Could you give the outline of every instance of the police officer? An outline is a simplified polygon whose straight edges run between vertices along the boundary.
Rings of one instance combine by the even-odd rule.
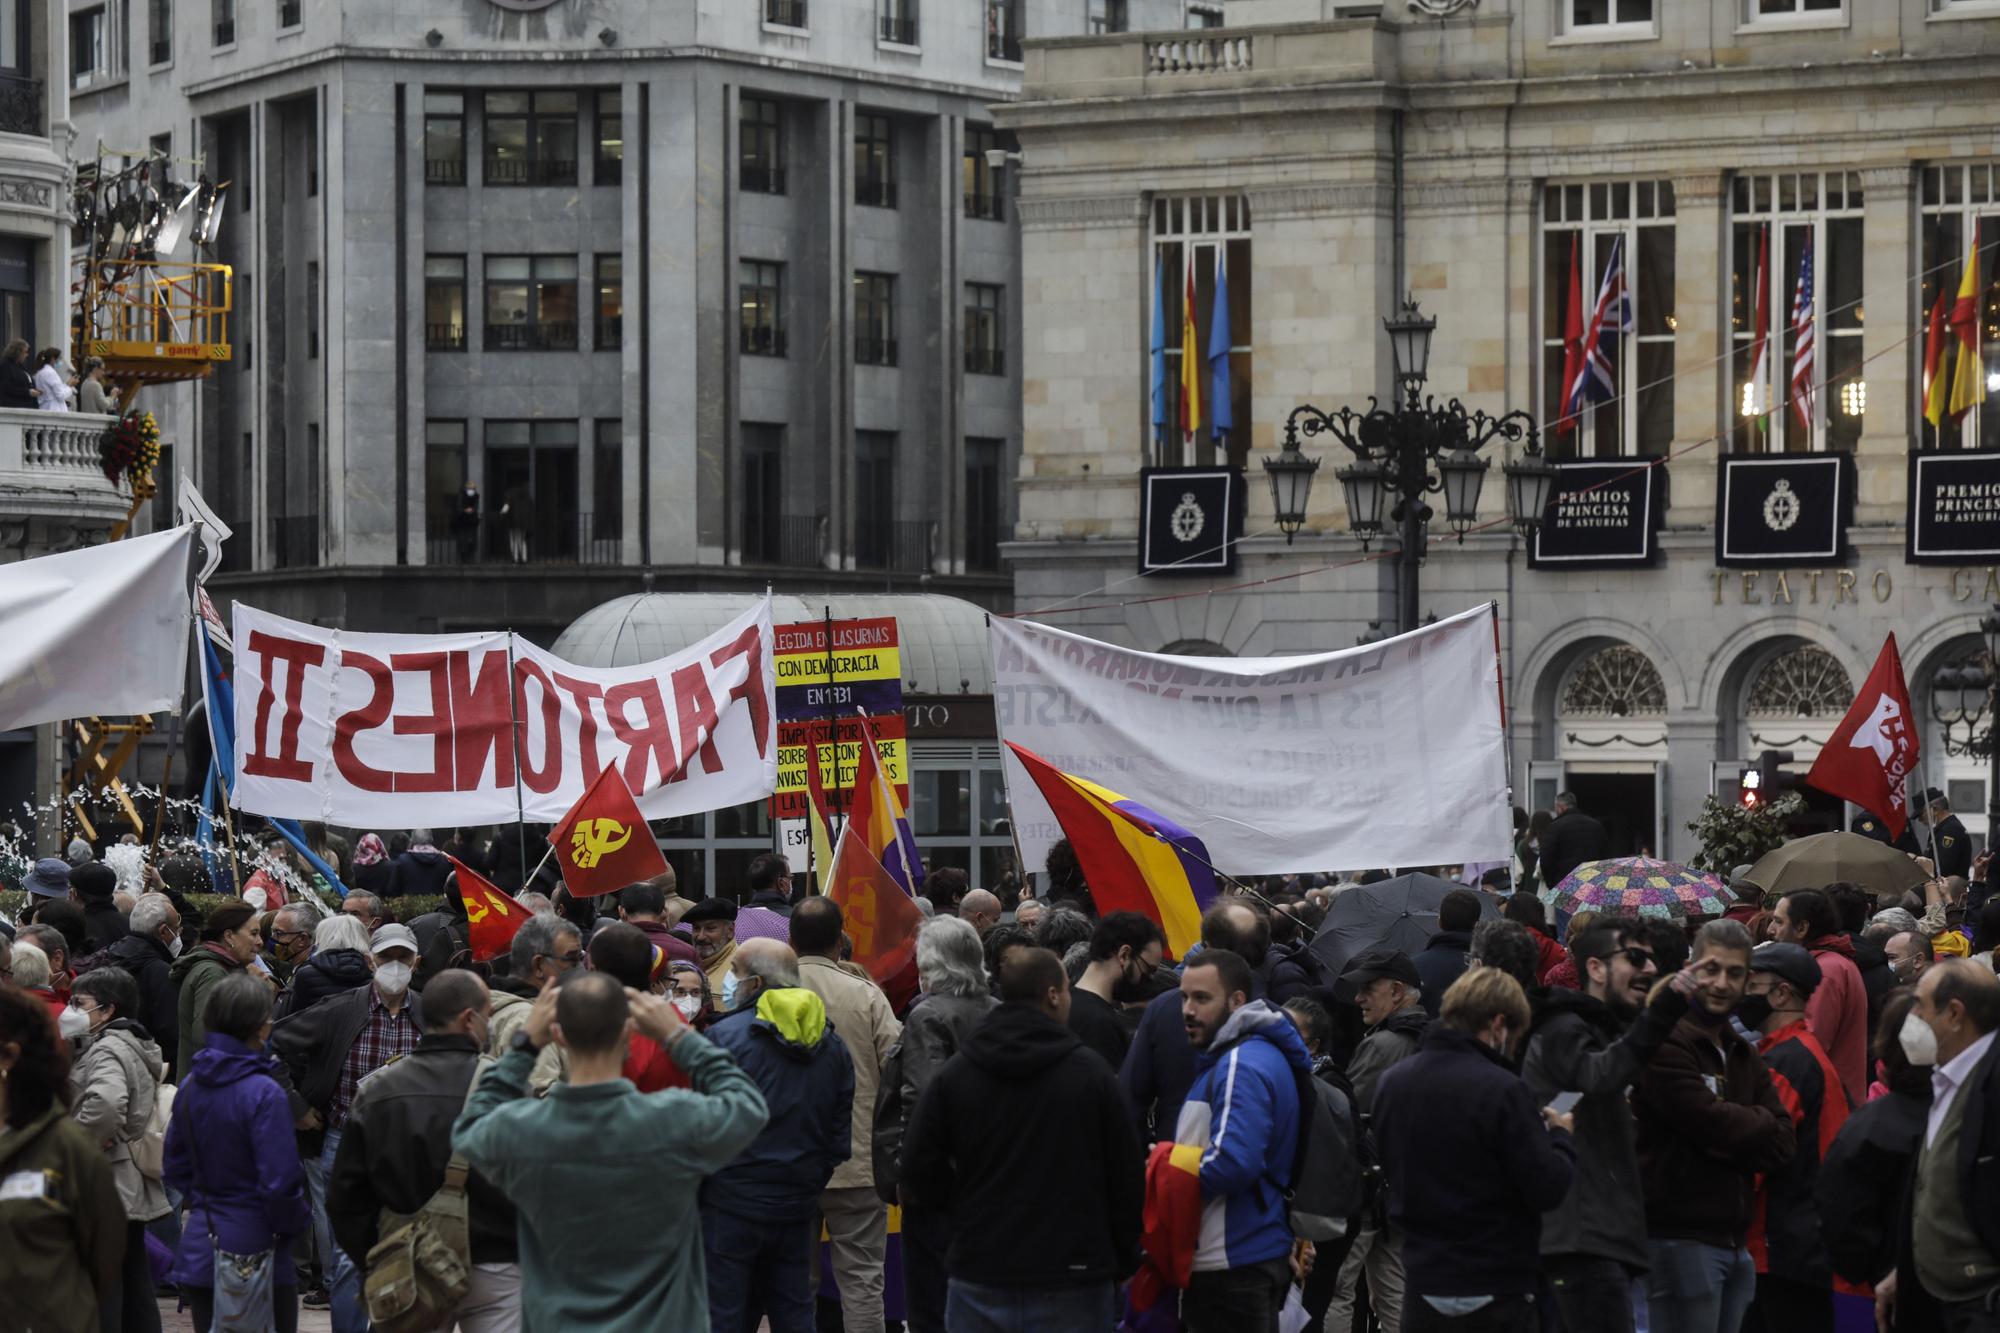
[[[1851,831],[1912,855],[1922,855],[1923,850],[1913,832],[1914,824],[1906,820],[1901,836],[1894,839],[1890,837],[1886,821],[1871,812],[1859,810],[1851,826]]]
[[[1940,789],[1933,787],[1926,790],[1927,817],[1935,844],[1936,867],[1939,877],[1969,877],[1972,859],[1971,839],[1961,822],[1952,814],[1948,800]]]

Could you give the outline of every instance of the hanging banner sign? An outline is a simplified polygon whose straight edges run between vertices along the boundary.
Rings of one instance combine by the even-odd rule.
[[[1385,642],[1333,653],[1269,658],[1192,657],[1144,653],[1028,622],[996,617],[991,621],[998,735],[1039,754],[1056,767],[1109,788],[1184,825],[1203,841],[1216,868],[1239,875],[1506,860],[1512,834],[1492,611],[1483,606]],[[1002,748],[1015,832],[1026,865],[1039,866],[1063,831],[1011,749]]]
[[[1907,563],[1957,565],[2000,560],[2000,452],[1973,452],[1951,450],[1912,453],[1908,465]]]
[[[819,747],[821,779],[837,810],[843,803],[837,793],[851,789],[862,736],[857,713],[870,716],[884,772],[908,807],[907,724],[903,715],[903,685],[898,623],[891,617],[831,621],[821,621],[776,625],[773,634],[779,745],[778,772],[770,810],[774,819],[803,819],[808,806],[806,761],[812,745]],[[839,722],[839,758],[828,731],[830,719]]]
[[[1852,457],[1844,452],[1809,455],[1729,454],[1720,459],[1716,530],[1716,564],[1723,567],[1821,566],[1842,564],[1847,554],[1847,527],[1853,500]]]
[[[1210,575],[1233,572],[1236,567],[1236,544],[1242,537],[1245,506],[1244,479],[1240,470],[1228,467],[1146,468],[1141,471],[1141,512],[1138,572],[1143,575]]]
[[[1599,461],[1559,461],[1550,500],[1528,549],[1530,569],[1578,569],[1643,567],[1657,564],[1657,537],[1664,507],[1658,493],[1664,470],[1641,457]]]
[[[381,829],[559,820],[607,765],[618,765],[647,819],[680,816],[762,799],[774,789],[777,763],[770,603],[766,600],[716,633],[673,656],[628,667],[587,668],[563,661],[519,636],[498,632],[428,635],[353,633],[292,621],[236,603],[233,620],[238,763],[232,803],[248,812]]]

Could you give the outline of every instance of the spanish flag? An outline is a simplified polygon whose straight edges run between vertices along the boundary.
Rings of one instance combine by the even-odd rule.
[[[1162,926],[1171,956],[1181,957],[1199,941],[1201,913],[1218,897],[1217,881],[1205,846],[1191,832],[1150,809],[1087,780],[1062,771],[1017,744],[1007,742],[1048,803],[1076,855],[1092,897],[1100,913],[1136,910]]]
[[[1922,380],[1924,407],[1923,416],[1934,428],[1940,427],[1946,408],[1948,385],[1944,373],[1945,329],[1949,298],[1941,291],[1929,314],[1924,350]]]
[[[457,891],[464,906],[469,929],[470,955],[474,962],[489,961],[507,951],[514,936],[531,915],[523,906],[457,859],[446,854],[454,867]]]
[[[1975,225],[1968,255],[1950,318],[1952,331],[1959,344],[1951,387],[1949,409],[1955,421],[1961,419],[1967,411],[1985,399],[1985,378],[1980,349],[1980,317],[1978,307],[1981,294],[1978,233]]]
[[[1181,430],[1191,438],[1198,432],[1202,420],[1201,403],[1201,382],[1205,367],[1200,353],[1196,324],[1196,291],[1192,256],[1194,248],[1190,245],[1187,249],[1188,258],[1184,265],[1184,291],[1180,371],[1182,395]]]

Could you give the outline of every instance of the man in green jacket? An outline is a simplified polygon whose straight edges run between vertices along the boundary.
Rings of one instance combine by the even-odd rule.
[[[697,1194],[699,1184],[757,1138],[769,1115],[762,1092],[732,1058],[692,1030],[663,998],[622,988],[604,972],[577,972],[542,991],[506,1053],[479,1086],[454,1129],[453,1148],[515,1204],[519,1219],[524,1327],[534,1333],[580,1327],[608,1333],[707,1329],[710,1322]],[[641,1095],[622,1074],[629,1033],[635,1030],[662,1044],[693,1086]],[[538,1052],[552,1039],[569,1053],[570,1077],[539,1101],[529,1095],[528,1079]]]

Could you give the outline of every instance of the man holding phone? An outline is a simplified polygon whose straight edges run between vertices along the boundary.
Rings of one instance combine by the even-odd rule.
[[[1568,942],[1583,990],[1550,989],[1537,1008],[1521,1073],[1538,1100],[1565,1111],[1564,1098],[1575,1098],[1577,1176],[1565,1199],[1542,1218],[1541,1252],[1562,1321],[1569,1333],[1632,1333],[1631,1279],[1649,1268],[1644,1198],[1636,1187],[1639,1171],[1634,1119],[1626,1092],[1687,1009],[1695,984],[1692,972],[1680,972],[1647,1004],[1648,991],[1659,978],[1648,934],[1635,919],[1603,919]]]

